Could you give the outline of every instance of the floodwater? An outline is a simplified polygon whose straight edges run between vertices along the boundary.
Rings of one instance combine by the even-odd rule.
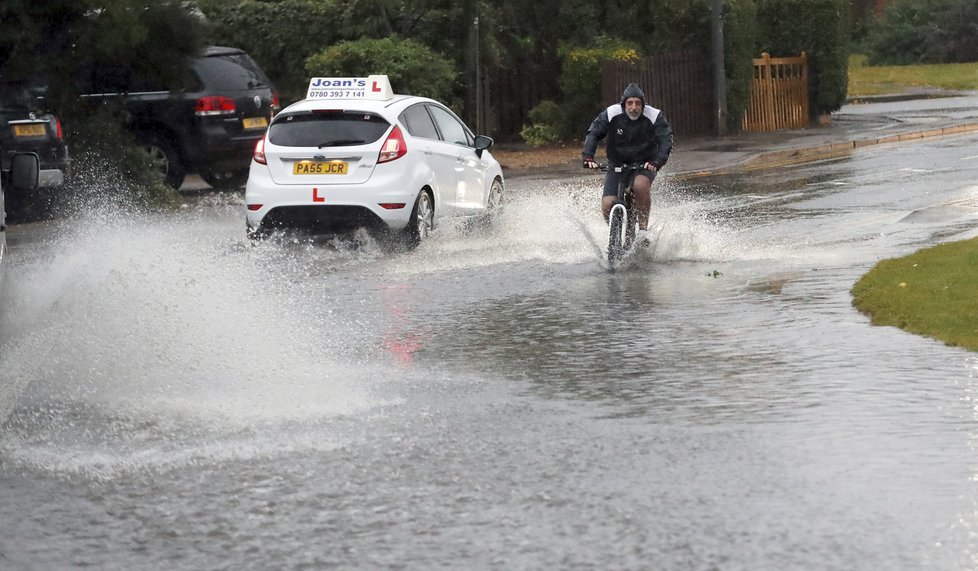
[[[600,262],[605,230],[596,208],[600,178],[510,181],[507,211],[493,230],[445,226],[415,252],[388,253],[363,235],[313,242],[278,238],[252,248],[245,241],[241,196],[206,196],[177,215],[136,219],[105,214],[56,223],[42,231],[13,228],[0,319],[0,568],[237,569],[395,568],[400,569],[963,569],[978,567],[978,361],[975,354],[889,328],[874,327],[851,307],[850,286],[877,261],[936,243],[978,235],[978,155],[973,138],[953,138],[863,151],[841,159],[725,178],[657,181],[652,246],[634,254],[625,270],[611,275]]]

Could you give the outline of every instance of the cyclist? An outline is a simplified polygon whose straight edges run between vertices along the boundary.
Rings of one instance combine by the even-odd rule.
[[[666,163],[674,146],[672,129],[661,110],[646,105],[645,94],[634,82],[625,88],[619,104],[613,104],[599,114],[590,125],[584,142],[582,154],[584,168],[599,168],[594,158],[598,142],[607,137],[607,155],[610,167],[614,167],[630,163],[641,163],[645,167],[637,173],[633,182],[634,203],[640,230],[647,230],[651,203],[650,188],[657,173]],[[613,168],[609,168],[605,179],[602,202],[602,211],[606,221],[616,200],[619,179],[624,173],[615,172]]]

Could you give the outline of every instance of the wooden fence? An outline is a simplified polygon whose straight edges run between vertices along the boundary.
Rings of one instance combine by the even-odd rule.
[[[642,58],[634,63],[615,61],[602,62],[602,93],[605,104],[619,100],[624,89],[630,83],[636,83],[645,92],[647,104],[662,110],[676,134],[683,135],[706,134],[714,131],[714,119],[712,109],[713,94],[709,60],[698,52],[678,52]]]
[[[760,59],[754,59],[754,76],[750,101],[743,119],[743,130],[753,132],[806,127],[809,122],[808,79],[807,55],[803,51],[800,57],[772,58],[765,52]]]
[[[506,66],[487,69],[482,76],[482,109],[483,115],[481,119],[482,131],[503,139],[512,138],[518,139],[518,133],[528,121],[528,111],[543,100],[558,100],[560,94],[556,79],[547,82],[540,79],[547,76],[540,62],[530,61],[508,62]],[[475,115],[473,109],[470,126],[475,129],[479,119]]]

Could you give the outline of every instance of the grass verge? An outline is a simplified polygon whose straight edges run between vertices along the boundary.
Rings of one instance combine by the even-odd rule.
[[[978,90],[978,62],[957,64],[926,64],[902,66],[866,66],[867,55],[854,54],[849,57],[848,80],[848,97],[856,97],[891,94],[917,89],[970,90]]]
[[[882,260],[852,287],[853,304],[857,309],[871,317],[872,324],[894,326],[909,332],[937,339],[949,345],[978,351],[978,301],[974,284],[978,283],[978,238],[943,244],[922,250],[903,258]]]

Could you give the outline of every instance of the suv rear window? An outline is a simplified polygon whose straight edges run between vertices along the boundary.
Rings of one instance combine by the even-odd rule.
[[[201,78],[206,78],[206,84],[209,89],[222,91],[245,90],[270,86],[270,81],[256,63],[246,53],[238,53],[211,56],[195,59],[193,65],[196,74]]]
[[[268,135],[269,142],[278,146],[308,147],[346,146],[367,144],[375,142],[386,132],[390,125],[384,118],[370,113],[345,111],[323,111],[296,113],[277,117],[269,128]]]

